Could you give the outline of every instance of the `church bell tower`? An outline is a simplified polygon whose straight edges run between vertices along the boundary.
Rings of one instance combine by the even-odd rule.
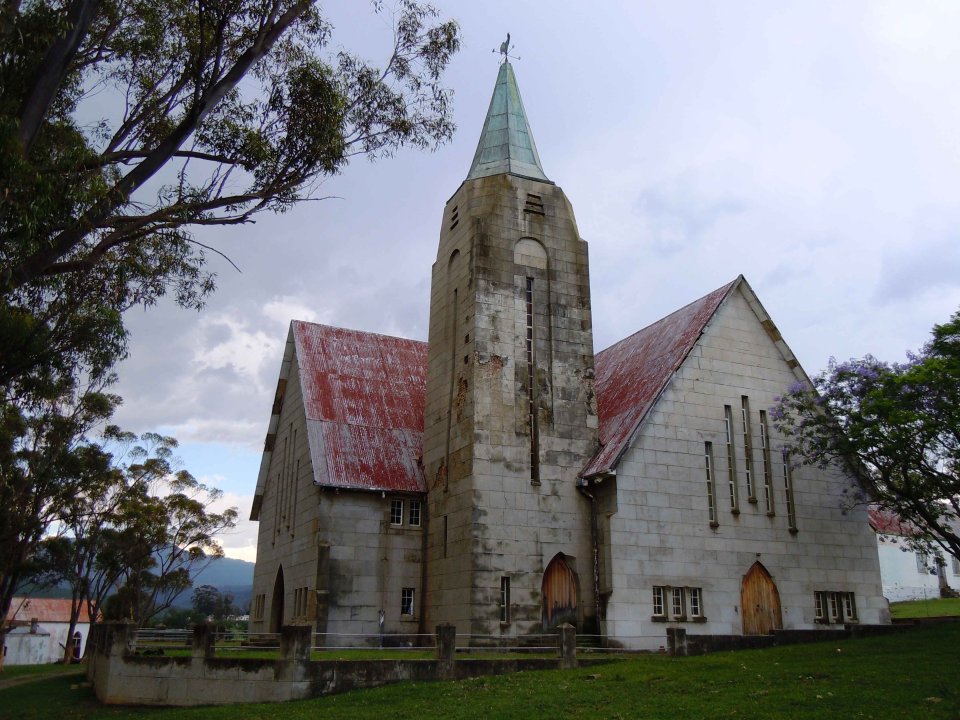
[[[517,636],[571,621],[582,631],[595,618],[594,567],[589,501],[577,490],[576,477],[597,448],[597,417],[593,386],[593,350],[587,244],[580,238],[571,205],[561,189],[544,175],[510,62],[504,57],[469,175],[445,205],[436,261],[433,265],[423,457],[430,517],[427,556],[426,628],[445,621],[456,625],[459,634]]]

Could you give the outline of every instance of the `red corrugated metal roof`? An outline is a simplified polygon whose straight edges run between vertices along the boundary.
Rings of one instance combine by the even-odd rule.
[[[14,621],[18,623],[28,623],[35,618],[41,622],[55,622],[68,623],[70,619],[71,600],[67,599],[39,598],[30,598],[14,597],[6,619],[7,623]],[[85,602],[81,607],[78,623],[90,623]]]
[[[595,389],[597,397],[601,449],[580,475],[587,476],[608,471],[615,467],[636,429],[652,404],[693,347],[706,325],[726,295],[737,281],[733,281],[602,351],[595,356]]]
[[[868,507],[868,520],[871,527],[880,534],[907,537],[919,535],[915,528],[902,520],[893,512],[875,507]]]
[[[303,322],[293,321],[293,331],[315,474],[321,484],[336,487],[378,490],[426,492],[421,463],[427,355],[427,344],[423,342]]]

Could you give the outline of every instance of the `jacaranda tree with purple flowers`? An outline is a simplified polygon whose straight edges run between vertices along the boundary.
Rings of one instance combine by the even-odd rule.
[[[918,542],[937,545],[960,559],[960,310],[946,324],[934,326],[932,339],[919,354],[910,354],[906,363],[885,363],[871,356],[840,363],[832,359],[827,370],[813,379],[813,388],[800,384],[789,389],[773,412],[776,426],[787,437],[795,458],[809,464],[823,465],[840,460],[856,475],[862,494],[857,500],[872,502],[898,515],[918,530]]]

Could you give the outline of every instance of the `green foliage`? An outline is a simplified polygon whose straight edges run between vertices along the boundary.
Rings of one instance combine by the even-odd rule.
[[[568,671],[526,672],[467,680],[423,683],[409,682],[312,700],[286,703],[174,709],[104,707],[95,702],[90,689],[70,690],[70,679],[55,679],[0,691],[0,702],[8,720],[29,720],[48,716],[50,706],[56,706],[60,715],[75,719],[148,717],[157,720],[217,720],[231,718],[295,720],[321,717],[334,719],[429,718],[643,718],[674,719],[735,717],[804,720],[914,718],[952,720],[960,714],[960,692],[957,688],[955,655],[960,636],[960,624],[866,639],[714,654],[692,658],[671,658],[661,655],[640,655],[598,666]]]
[[[220,621],[225,619],[229,616],[239,614],[238,609],[233,604],[233,596],[228,593],[222,593],[216,587],[209,585],[202,585],[194,589],[192,597],[192,607],[196,614],[204,620],[208,619]]]
[[[888,364],[871,357],[840,363],[832,360],[827,371],[813,380],[813,388],[797,385],[784,395],[774,414],[779,429],[788,437],[794,451],[806,462],[820,464],[841,461],[856,474],[863,494],[852,500],[868,500],[894,512],[916,529],[915,544],[937,544],[949,553],[960,558],[960,312],[956,312],[947,324],[935,326],[931,342],[917,355],[911,355],[905,364]]]

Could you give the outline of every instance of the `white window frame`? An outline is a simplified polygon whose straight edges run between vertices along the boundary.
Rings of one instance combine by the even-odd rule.
[[[501,623],[510,623],[510,576],[501,576],[499,606],[500,604],[500,619]]]
[[[401,604],[400,613],[402,617],[413,617],[415,614],[415,588],[411,587],[403,587],[401,593]],[[409,610],[409,612],[405,612],[405,610]]]
[[[409,525],[412,527],[420,527],[422,523],[422,502],[419,500],[411,500],[409,510]]]
[[[665,598],[665,586],[653,586],[652,590],[653,608],[653,616],[659,618],[666,617]]]
[[[702,594],[702,589],[698,587],[692,587],[687,589],[688,602],[689,606],[689,615],[691,619],[698,619],[703,617]]]
[[[671,587],[671,618],[681,620],[686,618],[686,595],[685,588],[681,587]]]
[[[390,503],[390,524],[393,526],[403,526],[404,510],[404,501],[401,499],[391,499]]]

